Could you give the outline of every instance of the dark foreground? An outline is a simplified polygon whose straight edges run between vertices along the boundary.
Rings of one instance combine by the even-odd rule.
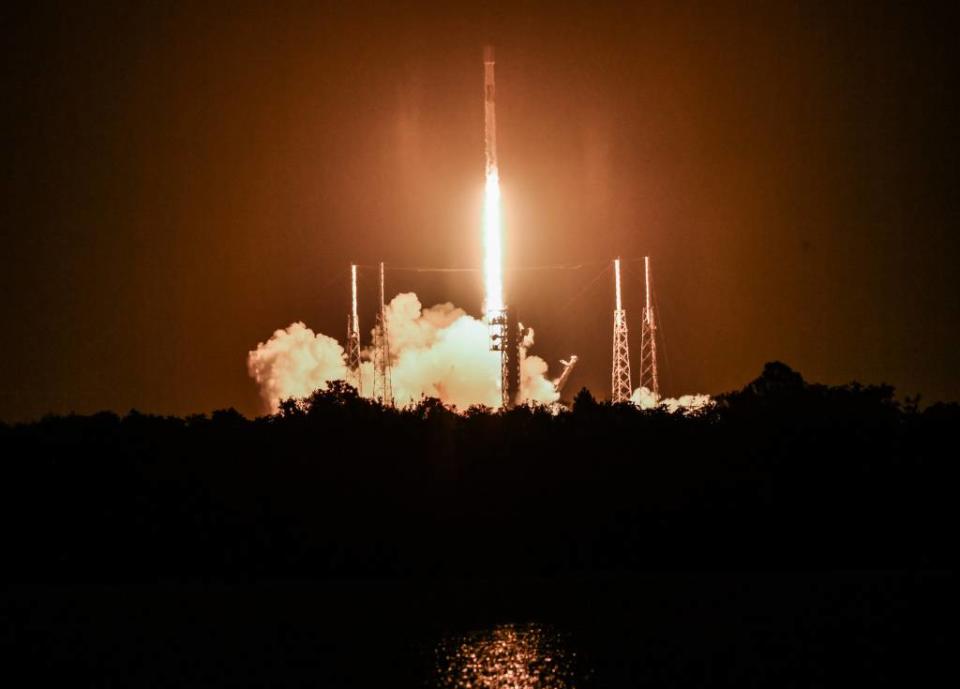
[[[137,414],[51,417],[32,424],[0,427],[0,536],[3,548],[2,648],[29,672],[30,685],[224,687],[248,686],[510,688],[931,686],[954,642],[951,569],[955,531],[955,446],[960,406],[900,404],[888,386],[812,386],[783,364],[769,364],[759,379],[707,409],[685,416],[599,403],[583,391],[568,414],[523,407],[501,415],[477,408],[461,416],[428,399],[412,410],[383,409],[338,384],[302,403],[286,403],[280,414],[251,421],[231,411],[182,419]]]
[[[766,687],[936,686],[943,681],[948,649],[954,648],[952,584],[945,572],[725,573],[672,573],[562,580],[495,580],[430,583],[368,581],[290,582],[235,586],[186,585],[47,587],[20,588],[4,601],[4,647],[15,641],[16,663],[28,670],[29,686],[206,687],[495,687],[499,688]]]
[[[429,400],[408,410],[383,409],[343,387],[316,393],[306,404],[289,403],[278,415],[250,420],[230,411],[182,419],[138,414],[50,417],[33,424],[0,428],[0,533],[8,561],[2,576],[18,582],[197,580],[230,581],[370,577],[460,578],[467,576],[556,576],[623,571],[749,569],[940,569],[950,566],[948,544],[953,540],[956,430],[960,425],[960,405],[935,405],[924,410],[897,402],[890,387],[809,385],[783,364],[770,364],[759,379],[699,413],[686,416],[597,403],[583,390],[569,414],[522,408],[501,415],[478,409],[460,416]]]

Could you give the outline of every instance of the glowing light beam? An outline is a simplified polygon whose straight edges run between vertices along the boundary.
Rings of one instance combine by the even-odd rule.
[[[487,47],[484,52],[485,102],[485,143],[486,165],[483,222],[484,254],[484,276],[485,288],[484,311],[488,319],[504,310],[503,285],[501,203],[496,146],[496,136],[494,55],[492,47]]]

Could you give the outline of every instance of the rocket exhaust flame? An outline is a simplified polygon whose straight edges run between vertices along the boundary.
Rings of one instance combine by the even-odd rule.
[[[483,220],[484,252],[484,276],[485,288],[484,311],[489,321],[504,310],[502,260],[502,237],[499,177],[496,148],[496,136],[494,54],[492,47],[487,47],[484,52],[485,102],[485,146],[486,166]]]
[[[485,186],[483,231],[484,235],[484,266],[485,296],[484,311],[489,316],[503,310],[504,306],[502,279],[502,236],[500,208],[500,193],[498,177],[495,170],[493,174],[488,173]]]

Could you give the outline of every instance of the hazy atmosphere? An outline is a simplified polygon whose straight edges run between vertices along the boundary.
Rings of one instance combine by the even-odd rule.
[[[373,325],[377,261],[387,263],[387,297],[414,291],[425,308],[448,301],[479,319],[483,296],[480,274],[394,271],[400,267],[479,267],[483,173],[483,47],[496,44],[498,133],[507,284],[521,320],[536,330],[535,352],[557,376],[560,357],[580,356],[565,396],[585,386],[603,398],[610,386],[611,258],[624,257],[624,308],[638,315],[644,291],[636,258],[650,254],[655,265],[663,393],[716,393],[739,388],[772,359],[783,359],[813,381],[888,383],[930,401],[960,398],[956,94],[952,72],[954,15],[890,2],[836,7],[829,3],[634,3],[622,6],[514,3],[428,9],[403,3],[171,5],[157,2],[112,8],[42,3],[2,11],[1,129],[4,147],[0,317],[6,334],[0,365],[0,419],[13,422],[54,412],[138,409],[179,415],[233,406],[249,416],[267,411],[247,368],[247,353],[294,321],[342,340],[349,303],[349,262],[361,263],[359,316],[365,339]],[[569,269],[511,271],[560,263]]]
[[[955,669],[955,448],[960,419],[960,229],[956,8],[903,2],[529,2],[428,5],[400,2],[129,2],[37,2],[0,10],[0,191],[0,544],[0,641],[7,675],[54,687],[410,689],[637,689],[934,687]]]

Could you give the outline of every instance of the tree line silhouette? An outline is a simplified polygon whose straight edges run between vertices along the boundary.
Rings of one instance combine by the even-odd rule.
[[[570,414],[523,406],[502,414],[478,407],[458,415],[431,398],[410,409],[388,409],[364,399],[345,383],[336,383],[305,400],[284,402],[278,414],[250,420],[232,409],[182,418],[104,412],[88,416],[50,416],[29,424],[0,425],[0,497],[6,578],[29,580],[243,579],[280,576],[496,576],[701,568],[945,567],[953,457],[950,452],[960,419],[960,405],[940,403],[921,410],[916,400],[898,403],[890,386],[810,385],[783,363],[772,363],[744,389],[717,397],[713,406],[685,415],[596,401],[585,388],[576,396]]]

